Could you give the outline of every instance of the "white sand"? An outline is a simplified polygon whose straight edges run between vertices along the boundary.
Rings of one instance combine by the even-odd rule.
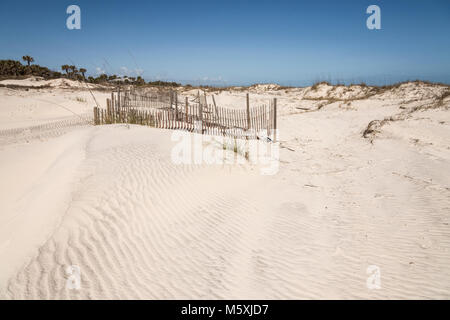
[[[201,298],[253,299],[358,298],[450,298],[450,102],[448,97],[441,107],[436,100],[448,87],[411,83],[366,98],[372,88],[362,87],[330,87],[281,89],[275,85],[261,85],[250,88],[251,104],[261,104],[278,97],[281,148],[279,173],[272,175],[261,175],[257,167],[249,163],[230,165],[176,165],[171,161],[172,131],[136,126],[116,125],[91,127],[76,115],[88,115],[94,104],[90,92],[59,87],[25,91],[0,88],[0,299],[14,299]],[[245,91],[231,90],[216,95],[217,104],[225,106],[245,105]],[[81,271],[81,289],[68,289],[66,267],[77,264]],[[381,272],[381,289],[369,290],[366,285],[369,265],[377,265]],[[386,121],[364,139],[362,134],[372,120],[381,120],[393,116],[398,121]],[[107,93],[94,92],[98,101],[104,105]],[[56,102],[69,110],[48,102]]]

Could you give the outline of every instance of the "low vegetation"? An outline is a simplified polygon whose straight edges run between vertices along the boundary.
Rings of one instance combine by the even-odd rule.
[[[53,71],[45,67],[29,64],[34,60],[29,56],[28,65],[22,65],[21,61],[11,60],[0,60],[0,78],[6,79],[9,78],[24,78],[30,76],[38,76],[47,79],[61,78],[61,73]]]
[[[371,120],[361,135],[372,143],[377,134],[381,132],[381,128],[389,122],[400,121],[407,119],[411,116],[412,113],[432,109],[443,108],[448,109],[448,105],[446,105],[444,101],[450,96],[450,89],[449,85],[445,90],[431,102],[427,102],[420,105],[409,108],[400,108],[404,110],[399,113],[385,118],[381,120]]]
[[[95,77],[93,76],[85,76],[88,70],[82,67],[78,67],[74,65],[61,65],[61,72],[57,71],[54,71],[36,64],[31,64],[35,61],[33,57],[27,55],[22,57],[22,60],[27,63],[24,66],[20,61],[14,60],[0,60],[0,79],[22,79],[31,76],[41,77],[47,80],[49,79],[64,78],[98,84],[130,84],[138,86],[146,85],[157,86],[165,86],[178,87],[182,85],[176,82],[156,81],[147,82],[140,76],[135,77],[127,76],[120,77],[116,75],[101,74]]]
[[[146,81],[140,76],[135,77],[129,76],[125,76],[109,75],[104,73],[96,76],[87,76],[88,69],[71,65],[62,65],[60,71],[50,70],[49,68],[34,64],[35,59],[28,55],[21,57],[26,64],[22,64],[19,60],[0,60],[0,80],[5,79],[23,79],[32,76],[41,77],[47,80],[49,79],[64,78],[96,84],[131,85],[139,86],[168,87],[182,87],[181,83],[160,80],[154,81]],[[334,87],[344,86],[348,87],[357,86],[369,88],[368,95],[361,98],[367,98],[368,96],[378,94],[388,90],[398,88],[404,83],[413,82],[434,85],[440,85],[449,86],[441,83],[435,83],[419,80],[413,81],[405,81],[383,86],[369,85],[363,82],[356,84],[345,85],[341,83],[337,83]],[[201,85],[195,86],[188,84],[183,86],[186,90],[195,89],[201,89],[208,92],[235,91],[247,91],[254,85],[248,86],[223,86]],[[325,85],[332,86],[331,82],[323,81],[315,82],[311,87],[311,91],[316,91],[320,85]],[[275,90],[288,90],[294,88],[290,86],[278,86]],[[326,98],[317,98],[321,100]]]

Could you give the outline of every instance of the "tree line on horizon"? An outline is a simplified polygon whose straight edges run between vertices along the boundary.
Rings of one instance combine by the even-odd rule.
[[[27,63],[24,66],[20,61],[14,60],[0,60],[0,78],[17,78],[29,76],[35,76],[42,77],[47,80],[50,79],[64,78],[98,84],[107,83],[142,85],[169,86],[181,86],[181,84],[175,82],[157,81],[152,81],[146,82],[141,76],[133,77],[125,76],[121,77],[114,75],[101,74],[96,77],[90,76],[86,77],[87,68],[79,68],[74,65],[61,65],[61,71],[63,72],[54,71],[36,64],[31,64],[35,61],[33,57],[27,55],[22,57],[22,60]]]

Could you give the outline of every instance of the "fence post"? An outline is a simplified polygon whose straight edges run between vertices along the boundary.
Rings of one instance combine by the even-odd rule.
[[[273,141],[276,142],[277,128],[277,98],[274,98],[274,118],[273,122],[274,130],[274,137]]]
[[[94,106],[93,108],[94,118],[94,125],[97,125],[98,124],[97,113],[97,107]]]
[[[202,135],[203,133],[203,107],[201,103],[200,102],[200,95],[199,97],[199,108],[200,124],[200,129]]]
[[[213,104],[214,104],[216,119],[218,116],[218,111],[217,106],[215,100],[214,93],[212,96]]]
[[[118,87],[118,104],[119,110],[121,106],[120,95],[120,87]]]
[[[188,98],[186,95],[185,100],[185,120],[187,124],[188,121]]]
[[[117,104],[118,114],[119,122],[121,122],[121,108],[120,93],[120,85],[118,88]]]
[[[177,95],[177,91],[175,91],[175,121],[178,121],[178,104]]]
[[[246,102],[247,118],[247,130],[251,129],[250,128],[250,110],[249,97],[249,93],[247,93],[246,96]]]

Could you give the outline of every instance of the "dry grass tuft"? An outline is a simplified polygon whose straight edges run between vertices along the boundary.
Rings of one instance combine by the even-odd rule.
[[[312,85],[311,88],[312,91],[316,91],[319,86],[322,85],[326,85],[331,86],[331,84],[329,82],[325,81],[320,81],[322,82],[317,82]]]

